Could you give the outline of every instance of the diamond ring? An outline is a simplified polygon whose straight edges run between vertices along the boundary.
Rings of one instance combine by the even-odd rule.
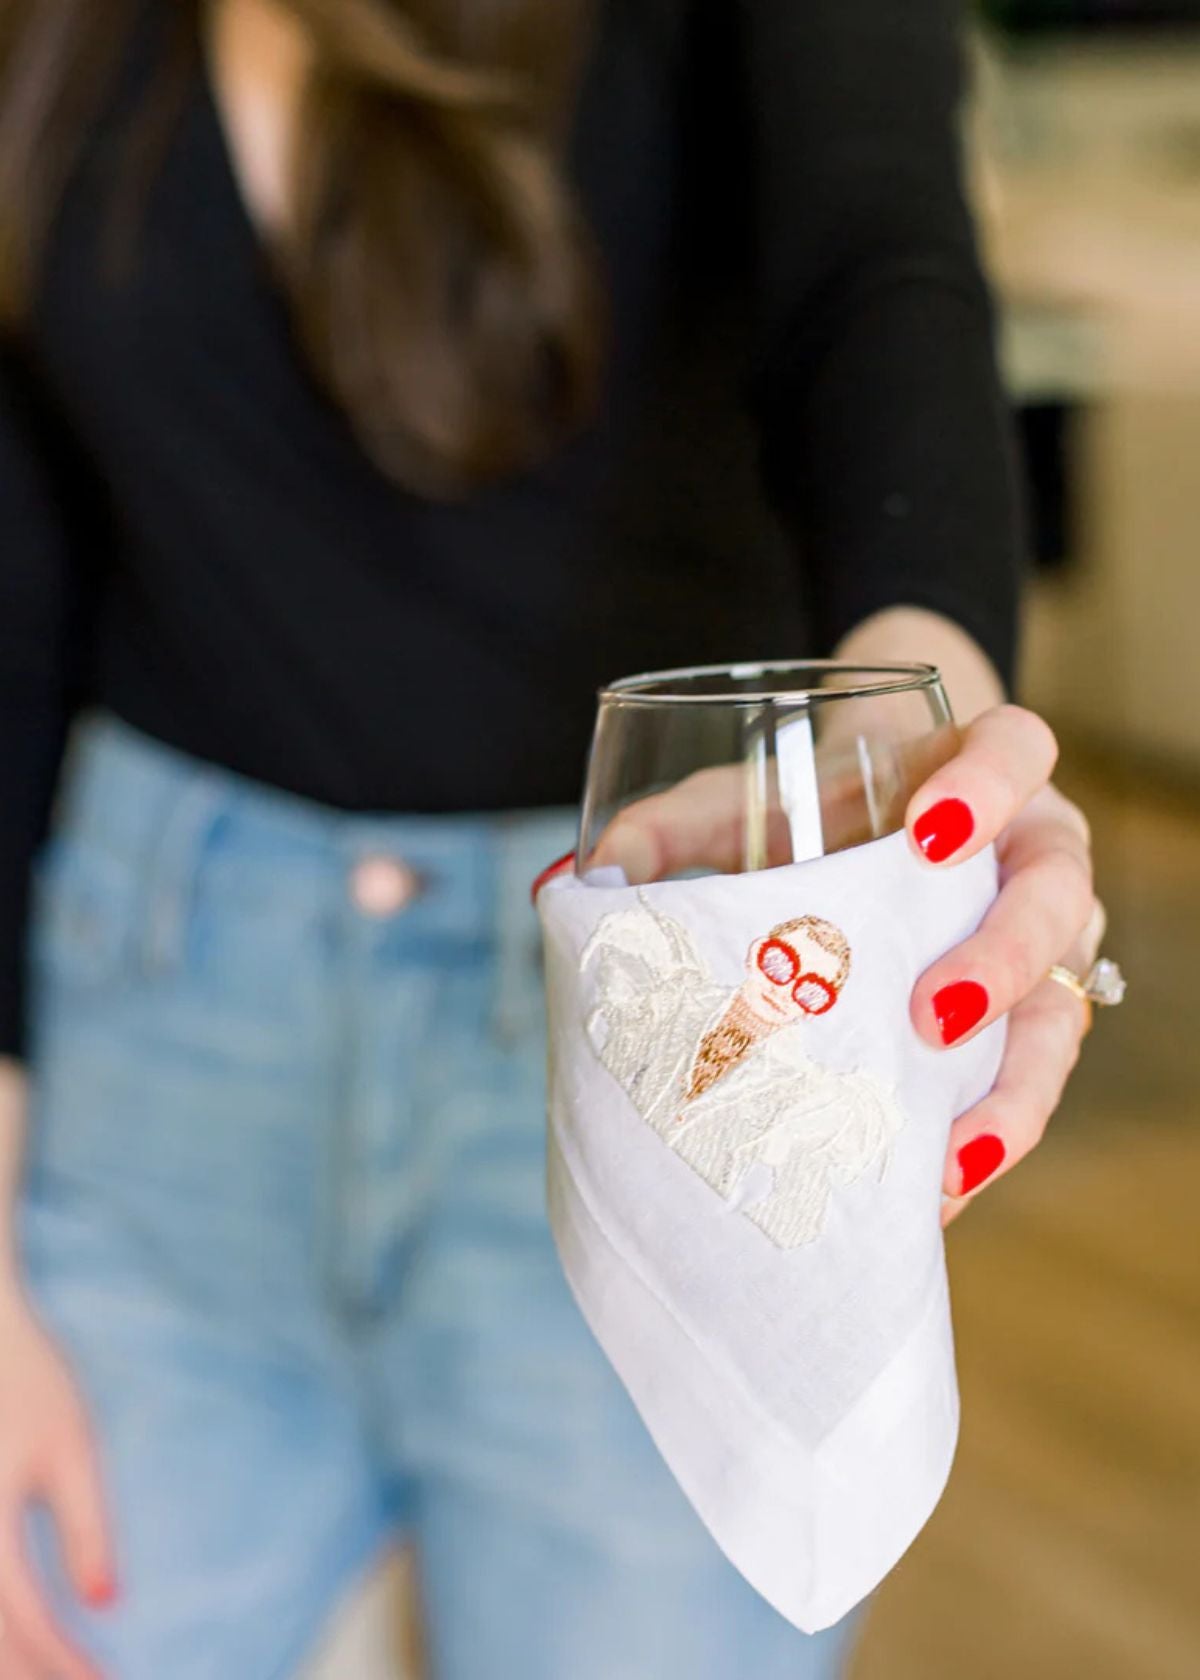
[[[1049,969],[1049,978],[1068,988],[1087,1006],[1089,1028],[1091,1023],[1091,1006],[1112,1007],[1121,1003],[1126,993],[1126,982],[1119,965],[1113,960],[1101,956],[1083,978],[1064,965],[1056,964]]]

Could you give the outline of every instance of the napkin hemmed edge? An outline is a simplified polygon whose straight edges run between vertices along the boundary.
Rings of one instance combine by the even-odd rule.
[[[721,1550],[745,1578],[786,1620],[810,1634],[840,1622],[889,1573],[925,1525],[946,1486],[957,1442],[959,1408],[944,1266],[919,1323],[849,1413],[814,1451],[798,1441],[781,1464],[779,1426],[764,1432],[735,1373],[721,1374],[667,1308],[617,1252],[596,1219],[550,1128],[547,1171],[550,1222],[566,1279],[584,1318],[630,1394],[657,1448]]]

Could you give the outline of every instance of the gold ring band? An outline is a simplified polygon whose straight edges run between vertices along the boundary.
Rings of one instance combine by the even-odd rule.
[[[1048,977],[1069,990],[1084,1004],[1087,1016],[1085,1032],[1091,1029],[1093,1017],[1093,1006],[1110,1007],[1118,1005],[1124,997],[1126,983],[1119,967],[1112,959],[1098,958],[1084,978],[1065,965],[1055,963],[1048,972]]]
[[[1092,1003],[1079,976],[1063,965],[1056,964],[1051,967],[1048,973],[1048,978],[1067,988],[1079,999],[1083,1006],[1085,1017],[1083,1031],[1084,1038],[1089,1034],[1094,1023],[1094,1013]]]
[[[1064,965],[1056,964],[1050,968],[1048,977],[1069,989],[1083,1002],[1087,1003],[1091,1002],[1083,981],[1076,973]]]

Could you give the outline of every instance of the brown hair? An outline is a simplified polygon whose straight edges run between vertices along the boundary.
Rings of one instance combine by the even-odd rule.
[[[394,479],[424,494],[450,497],[534,463],[582,422],[591,409],[599,374],[602,309],[590,240],[565,178],[563,156],[590,8],[583,0],[275,0],[305,26],[317,46],[317,61],[300,126],[295,209],[275,254],[301,342],[319,378],[348,415],[365,449]],[[11,327],[28,307],[40,254],[58,201],[137,11],[138,0],[4,0],[0,22],[0,320]],[[201,0],[177,0],[192,42]]]

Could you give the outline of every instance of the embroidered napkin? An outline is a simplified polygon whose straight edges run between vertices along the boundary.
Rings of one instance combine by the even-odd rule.
[[[956,1440],[958,1404],[939,1215],[949,1123],[990,1089],[1003,1047],[1002,1023],[952,1052],[929,1049],[911,1026],[908,997],[920,971],[977,926],[997,890],[991,852],[944,872],[919,863],[901,832],[853,850],[761,872],[629,886],[558,876],[538,894],[546,950],[550,1043],[549,1202],[561,1262],[585,1316],[637,1405],[666,1462],[729,1559],[782,1615],[807,1632],[831,1625],[877,1585],[922,1528],[945,1484]]]

